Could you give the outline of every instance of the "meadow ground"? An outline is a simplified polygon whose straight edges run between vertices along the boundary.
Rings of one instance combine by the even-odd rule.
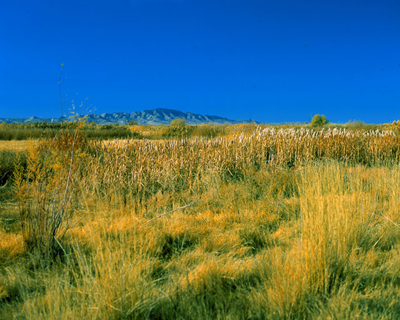
[[[332,319],[400,319],[400,138],[392,131],[304,130],[260,128],[243,134],[229,134],[210,139],[196,138],[161,140],[130,140],[105,143],[87,139],[82,135],[68,133],[40,142],[12,160],[14,172],[0,189],[0,319]]]

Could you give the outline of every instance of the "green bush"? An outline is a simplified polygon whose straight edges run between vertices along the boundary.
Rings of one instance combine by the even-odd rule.
[[[178,119],[175,119],[170,122],[170,126],[180,126],[178,127],[186,126],[186,123],[185,119],[180,118],[176,118]]]
[[[194,126],[178,125],[170,125],[161,130],[161,137],[164,138],[185,138],[189,137],[192,133],[194,129]]]
[[[320,127],[325,125],[329,123],[329,120],[325,117],[327,116],[323,115],[315,114],[311,122],[311,127]]]

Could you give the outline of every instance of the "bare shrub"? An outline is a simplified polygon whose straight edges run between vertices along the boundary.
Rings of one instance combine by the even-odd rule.
[[[18,162],[15,172],[15,183],[17,190],[16,197],[18,201],[23,238],[29,250],[33,251],[37,250],[44,255],[53,255],[58,239],[63,236],[69,227],[69,220],[74,210],[72,201],[79,172],[77,160],[77,151],[85,140],[77,130],[74,134],[64,133],[51,140],[47,140],[40,144],[38,148],[30,148],[27,158],[27,166],[25,170]]]

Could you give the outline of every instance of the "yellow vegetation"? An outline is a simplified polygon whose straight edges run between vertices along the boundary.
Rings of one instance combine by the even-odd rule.
[[[0,141],[0,151],[6,150],[19,151],[24,151],[28,149],[32,145],[37,145],[38,142],[33,140],[12,140],[10,141]]]
[[[18,198],[12,204],[20,210],[20,220],[31,225],[34,236],[24,234],[24,228],[10,228],[4,210],[0,211],[0,318],[65,319],[287,319],[338,318],[395,319],[400,317],[400,140],[393,131],[297,130],[259,129],[253,132],[209,139],[150,141],[146,140],[99,143],[65,137],[51,146],[47,141],[29,153],[27,169],[18,169],[16,184]],[[34,246],[28,239],[37,239],[50,229],[34,229],[35,225],[48,221],[62,208],[66,210],[59,228],[66,231],[64,237],[60,232],[51,246],[37,240]],[[68,189],[65,181],[71,181],[72,189]]]

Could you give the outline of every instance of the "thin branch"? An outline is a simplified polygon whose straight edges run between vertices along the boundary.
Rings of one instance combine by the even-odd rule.
[[[70,182],[72,174],[72,170],[74,154],[74,149],[77,133],[78,130],[76,128],[74,135],[72,146],[70,163],[68,176],[66,184],[65,191],[63,198],[63,203],[61,208],[61,212],[58,215],[59,222],[57,227],[63,222],[63,218],[65,218],[65,213],[67,202],[67,198],[69,187]],[[58,229],[55,234],[55,236],[58,236],[60,229]]]
[[[61,118],[61,122],[62,120],[63,115],[62,102],[62,96],[61,89],[62,79],[62,75],[64,63],[62,63],[61,66],[60,79],[58,83],[59,85],[59,94],[60,102]]]
[[[178,210],[180,210],[188,207],[194,204],[194,202],[193,202],[189,204],[175,209],[171,211],[164,213],[148,221],[143,225],[145,225],[164,216],[165,216]]]
[[[391,222],[396,226],[400,228],[400,225],[399,224],[395,222],[391,219],[386,216],[381,216],[383,217],[387,219],[387,220]]]

